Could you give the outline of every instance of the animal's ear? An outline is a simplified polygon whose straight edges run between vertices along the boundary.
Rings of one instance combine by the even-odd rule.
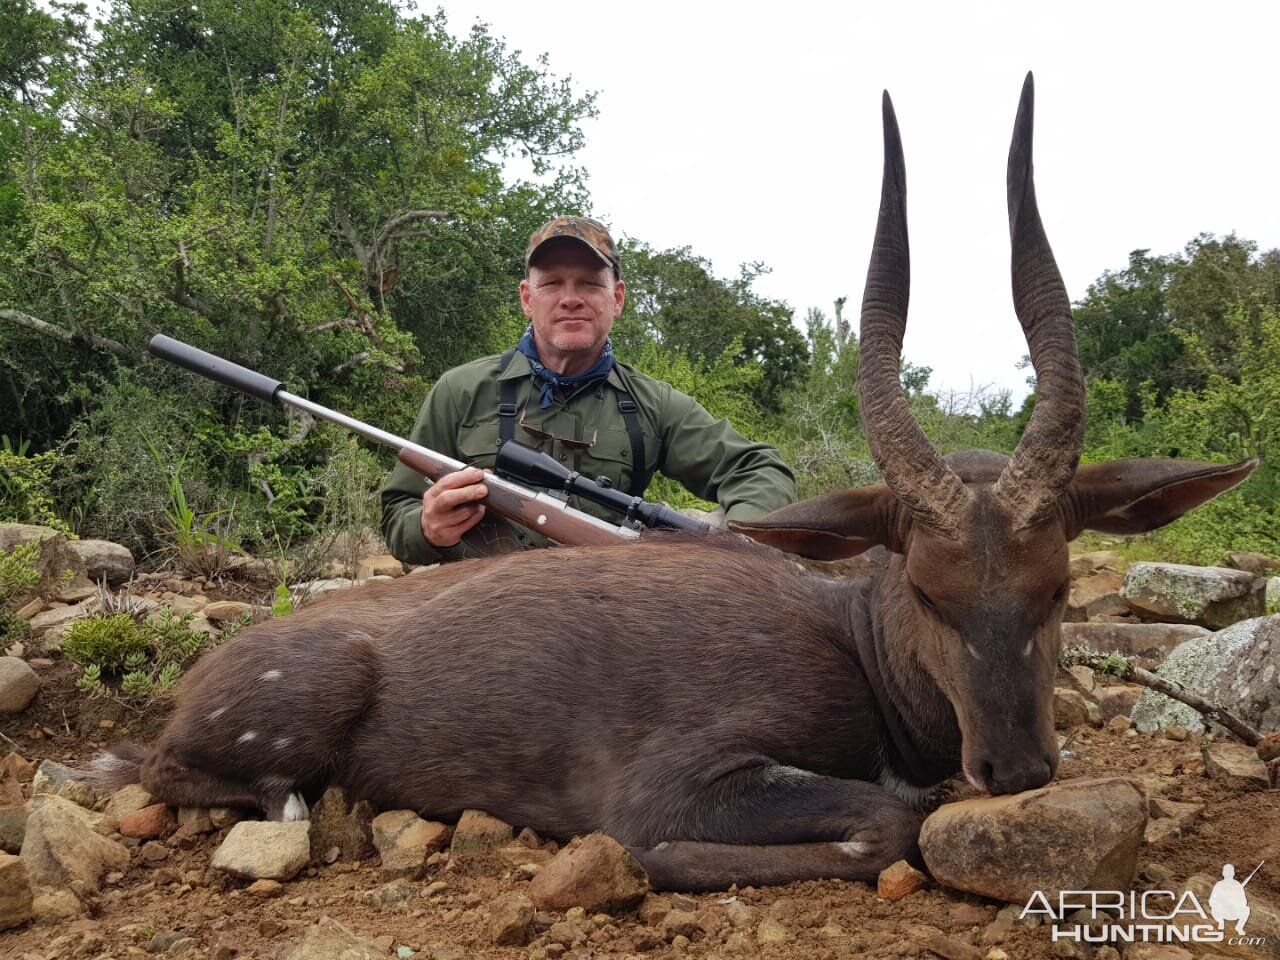
[[[1085,528],[1109,533],[1126,534],[1140,533],[1160,527],[1243,481],[1258,464],[1257,458],[1229,465],[1175,460],[1121,460],[1081,466],[1067,492],[1068,535],[1072,538]]]
[[[786,552],[817,560],[833,560],[852,557],[880,544],[896,550],[899,539],[899,502],[885,484],[826,493],[780,508],[752,521],[731,521],[730,529]]]

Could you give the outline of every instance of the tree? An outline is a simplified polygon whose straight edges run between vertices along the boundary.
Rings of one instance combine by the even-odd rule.
[[[658,252],[642,242],[624,244],[622,255],[628,291],[628,305],[617,327],[619,344],[628,350],[650,337],[666,349],[710,364],[735,344],[733,356],[737,362],[759,364],[763,370],[759,401],[766,410],[778,410],[783,390],[795,381],[808,362],[808,350],[803,336],[791,321],[792,309],[783,302],[761,297],[751,289],[755,279],[765,271],[759,263],[742,266],[739,277],[728,281],[715,277],[708,261],[693,254],[688,247]]]

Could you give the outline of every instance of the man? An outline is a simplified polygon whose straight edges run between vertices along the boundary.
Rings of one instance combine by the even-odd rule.
[[[616,488],[639,496],[656,470],[677,480],[701,498],[719,503],[727,519],[749,519],[795,500],[795,479],[775,448],[745,439],[725,421],[715,419],[692,398],[615,360],[608,337],[613,323],[624,307],[625,291],[617,249],[605,226],[588,218],[568,216],[552,219],[532,235],[525,256],[526,277],[520,284],[521,306],[531,325],[516,348],[447,371],[428,394],[409,439],[471,465],[432,484],[401,464],[396,467],[382,493],[382,531],[392,553],[405,562],[422,564],[490,553],[496,541],[514,536],[525,546],[544,546],[548,541],[496,517],[485,519],[483,468],[491,467],[500,444],[511,440],[546,452],[588,477],[606,476]],[[597,516],[617,520],[602,508],[572,497],[571,505]]]

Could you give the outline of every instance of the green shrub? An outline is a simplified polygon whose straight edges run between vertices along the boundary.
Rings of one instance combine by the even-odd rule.
[[[8,552],[0,556],[0,613],[11,613],[32,597],[32,588],[40,581],[40,575],[37,565],[40,554],[40,545],[36,540],[23,544],[17,544]]]
[[[127,612],[76,622],[70,628],[61,648],[65,657],[84,668],[76,687],[90,696],[117,696],[131,700],[150,700],[171,690],[181,675],[183,668],[198,656],[207,641],[206,636],[189,628],[193,614],[176,615],[167,607],[160,615],[138,624]]]
[[[0,438],[0,521],[27,523],[50,527],[71,535],[71,529],[56,510],[52,492],[54,471],[64,464],[60,454],[52,450],[37,454],[28,454],[29,444],[26,440],[15,446],[6,434]]]

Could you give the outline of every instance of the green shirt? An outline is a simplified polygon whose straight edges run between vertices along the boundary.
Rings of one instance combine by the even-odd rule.
[[[627,391],[637,403],[644,440],[646,477],[658,471],[676,480],[700,498],[719,503],[729,520],[750,519],[796,500],[794,476],[774,447],[744,438],[725,420],[716,420],[694,399],[619,362],[605,380],[585,386],[567,398],[558,397],[547,410],[539,409],[540,386],[535,383],[527,358],[517,352],[501,372],[501,354],[486,357],[447,371],[427,395],[409,440],[478,468],[492,469],[499,441],[500,380],[516,379],[518,420],[513,440],[548,453],[589,478],[607,476],[616,489],[629,490],[633,466],[630,440],[615,391]],[[471,556],[464,544],[448,548],[429,546],[421,532],[421,501],[428,481],[402,464],[397,464],[382,492],[382,532],[393,555],[406,562],[423,564]],[[620,519],[601,506],[571,496],[570,506],[617,523]],[[541,439],[525,427],[549,436],[591,443],[587,450],[568,448],[557,439]],[[519,538],[531,545],[545,545],[547,541],[521,529]]]

